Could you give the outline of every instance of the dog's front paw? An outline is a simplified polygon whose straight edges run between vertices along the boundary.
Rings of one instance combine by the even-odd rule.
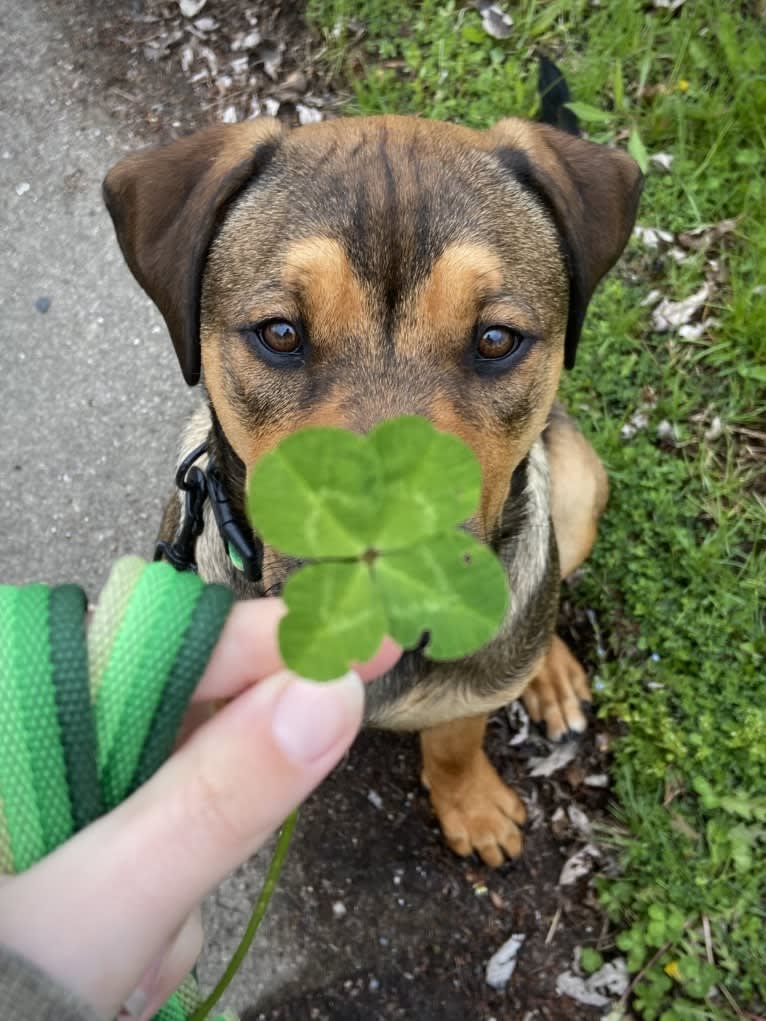
[[[475,850],[488,866],[497,867],[508,857],[515,858],[521,854],[523,841],[520,829],[526,818],[526,810],[520,798],[502,781],[483,751],[479,751],[468,768],[459,775],[451,777],[442,771],[430,777],[425,767],[422,776],[423,785],[429,790],[433,808],[438,818],[446,840],[451,849],[461,856],[468,856]]]
[[[548,738],[552,741],[557,741],[572,733],[579,734],[587,729],[587,720],[583,712],[583,703],[591,703],[591,695],[584,669],[559,637],[555,636],[541,668],[522,694],[522,701],[532,720],[537,723],[545,722]]]

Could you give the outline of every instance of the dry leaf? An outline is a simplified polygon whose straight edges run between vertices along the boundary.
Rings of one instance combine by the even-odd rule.
[[[674,158],[673,154],[661,152],[662,153],[656,153],[650,156],[650,164],[651,164],[666,172],[670,172]]]
[[[530,732],[530,718],[523,705],[518,699],[506,708],[506,714],[510,725],[516,732],[509,742],[509,746],[518,746],[524,743],[528,740]]]
[[[587,844],[579,851],[570,857],[563,866],[557,883],[562,886],[572,885],[578,880],[591,872],[595,861],[602,856],[599,850],[594,844]]]
[[[721,238],[735,230],[738,222],[736,218],[731,218],[720,221],[715,224],[702,226],[689,231],[679,233],[678,242],[685,248],[697,251],[706,249]]]
[[[648,417],[643,411],[637,411],[626,424],[621,427],[620,434],[622,439],[626,441],[633,438],[638,432],[646,428],[648,424]]]
[[[609,778],[607,774],[591,774],[585,778],[584,785],[594,788],[605,788],[609,786]]]
[[[322,112],[314,107],[310,107],[304,104],[296,103],[296,111],[300,125],[322,122],[324,116]]]
[[[179,0],[179,7],[182,14],[188,18],[192,18],[199,14],[206,4],[208,0]]]
[[[247,51],[255,49],[261,43],[261,35],[257,28],[245,34],[243,33],[233,39],[230,46],[231,50],[235,52],[240,51]]]
[[[477,6],[480,11],[483,29],[494,39],[506,39],[512,34],[513,20],[511,15],[501,9],[499,5],[488,0],[479,0]]]
[[[592,827],[589,818],[586,813],[575,804],[570,804],[567,809],[569,819],[573,827],[582,835],[587,837],[590,836]]]
[[[658,248],[661,242],[668,244],[672,244],[674,240],[674,235],[670,232],[661,228],[647,227],[636,225],[632,233],[647,247],[652,248]]]
[[[493,955],[487,964],[486,971],[486,981],[493,989],[501,990],[506,987],[512,976],[516,966],[518,954],[526,939],[525,934],[513,934]]]
[[[652,313],[652,323],[656,332],[667,332],[671,330],[675,330],[693,320],[704,306],[710,295],[710,288],[706,282],[697,292],[685,299],[675,302],[665,299],[656,306]]]
[[[666,419],[662,419],[657,426],[656,433],[658,440],[675,445],[678,439],[676,426]]]
[[[605,964],[596,972],[586,979],[567,971],[557,976],[556,989],[558,994],[567,996],[582,1004],[599,1007],[604,1007],[610,1004],[610,997],[622,996],[628,988],[629,980],[624,958],[618,958]]]
[[[569,741],[564,744],[556,746],[550,755],[543,757],[534,757],[529,759],[529,772],[531,777],[548,777],[569,764],[574,758],[578,751],[578,744],[574,741]]]

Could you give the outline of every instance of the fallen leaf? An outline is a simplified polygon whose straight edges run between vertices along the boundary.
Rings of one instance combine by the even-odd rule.
[[[204,46],[199,46],[199,55],[207,63],[210,74],[215,79],[218,75],[218,60],[215,53],[210,47]]]
[[[628,988],[629,980],[625,960],[620,957],[604,964],[601,968],[586,979],[567,971],[558,976],[556,982],[556,989],[559,995],[565,995],[583,1004],[591,1006],[604,1007],[610,1004],[610,998],[622,996]]]
[[[657,438],[661,441],[668,443],[675,444],[678,438],[676,427],[665,418],[658,423],[656,431]]]
[[[638,432],[646,428],[648,424],[648,416],[642,411],[637,411],[628,422],[621,427],[620,434],[622,439],[626,441],[633,438]]]
[[[594,844],[587,844],[579,851],[570,857],[565,863],[559,876],[558,885],[565,886],[571,885],[592,871],[594,862],[602,856],[599,850]]]
[[[587,1006],[604,1007],[610,1004],[609,998],[589,988],[589,981],[566,971],[557,976],[556,983],[556,991],[558,995],[565,996]]]
[[[268,40],[263,40],[256,49],[257,56],[263,64],[264,71],[272,80],[276,80],[282,61],[282,57],[284,49],[284,43],[278,43]]]
[[[609,778],[607,774],[591,774],[585,778],[584,785],[594,788],[605,788],[609,786]]]
[[[633,232],[634,236],[647,247],[651,248],[655,248],[659,247],[660,243],[672,244],[674,240],[674,235],[669,231],[653,227],[644,227],[640,225],[635,225]]]
[[[704,432],[704,439],[709,442],[710,442],[718,438],[721,434],[723,430],[722,421],[719,415],[715,415],[712,420],[709,428]]]
[[[529,772],[531,777],[548,777],[569,764],[574,758],[578,751],[578,744],[574,741],[569,741],[564,744],[556,746],[550,755],[543,757],[534,757],[529,759]]]
[[[195,51],[193,45],[186,45],[181,51],[181,68],[184,74],[187,74],[191,67],[195,58]]]
[[[518,954],[526,939],[525,934],[513,934],[492,956],[486,966],[486,983],[495,990],[501,990],[506,987],[512,976],[516,966]]]
[[[321,122],[323,119],[323,115],[321,111],[312,107],[297,102],[296,107],[299,123],[302,125]]]
[[[704,225],[689,231],[678,233],[678,242],[685,248],[697,251],[706,249],[721,238],[735,230],[738,222],[736,218],[730,218],[711,225]]]
[[[575,829],[583,836],[589,837],[592,829],[590,820],[586,813],[575,804],[570,804],[567,809],[569,819]]]
[[[558,806],[550,820],[550,828],[553,834],[557,839],[561,839],[570,834],[569,825],[566,814],[562,806]]]
[[[710,317],[696,324],[687,324],[679,328],[678,335],[683,339],[690,341],[696,341],[718,323],[717,319]]]
[[[666,172],[670,172],[674,158],[674,154],[662,152],[660,153],[655,153],[649,157],[649,163]]]
[[[208,0],[178,0],[181,13],[188,18],[193,18],[202,11]]]
[[[247,51],[255,49],[261,43],[261,35],[257,28],[245,34],[241,34],[234,38],[230,45],[231,50],[235,52],[240,51]]]
[[[510,725],[516,732],[509,742],[509,746],[518,746],[524,743],[528,740],[530,732],[530,718],[523,705],[520,701],[516,700],[507,707],[506,714]]]
[[[662,292],[656,289],[652,289],[640,303],[640,307],[651,307],[657,304],[663,298]]]
[[[477,6],[481,15],[482,25],[487,34],[496,39],[506,39],[512,34],[513,20],[511,15],[501,9],[499,5],[488,0],[479,0]]]
[[[656,332],[666,332],[675,330],[693,320],[704,306],[710,295],[710,288],[706,282],[698,291],[686,298],[675,302],[664,298],[654,309],[652,313],[652,323]]]
[[[494,908],[499,911],[506,910],[508,905],[504,899],[494,890],[490,890],[489,893],[490,900]]]

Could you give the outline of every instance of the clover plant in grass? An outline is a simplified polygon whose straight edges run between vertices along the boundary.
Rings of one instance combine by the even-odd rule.
[[[382,423],[365,436],[334,428],[311,428],[292,434],[259,461],[252,473],[248,493],[248,517],[263,541],[281,552],[308,562],[288,578],[282,595],[289,611],[280,624],[279,641],[285,664],[303,676],[325,681],[345,673],[353,662],[371,658],[386,633],[404,647],[414,647],[427,631],[425,655],[436,660],[457,659],[477,650],[496,634],[504,618],[509,599],[505,572],[493,552],[462,528],[478,506],[482,474],[473,453],[455,436],[437,431],[425,418],[405,417]]]

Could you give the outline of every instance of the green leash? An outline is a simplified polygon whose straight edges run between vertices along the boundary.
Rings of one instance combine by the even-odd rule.
[[[0,873],[22,872],[101,815],[111,810],[151,777],[171,753],[190,698],[206,666],[230,610],[234,596],[222,585],[206,585],[192,572],[179,573],[169,565],[128,557],[117,562],[103,591],[86,636],[87,597],[79,586],[0,586]],[[196,982],[191,976],[155,1016],[155,1021],[187,1021],[201,1006]]]

